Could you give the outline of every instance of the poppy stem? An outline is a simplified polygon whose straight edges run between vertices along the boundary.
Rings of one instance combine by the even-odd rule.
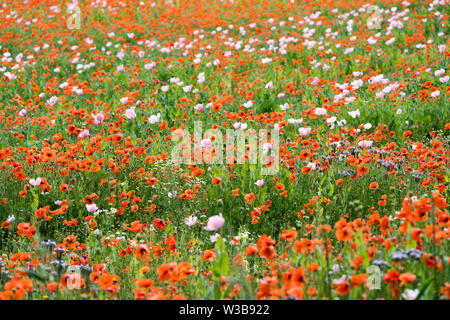
[[[432,241],[433,249],[433,259],[436,265],[434,267],[433,271],[434,275],[435,293],[435,299],[439,299],[439,288],[437,270],[437,263],[438,265],[437,258],[436,246],[435,221],[436,208],[433,202],[432,217],[432,223],[433,231],[432,235],[433,237]]]
[[[327,266],[327,271],[326,269],[327,275],[327,284],[328,298],[331,299],[331,285],[329,271],[330,273],[330,266],[328,250],[328,237],[324,237],[325,243],[325,250]]]

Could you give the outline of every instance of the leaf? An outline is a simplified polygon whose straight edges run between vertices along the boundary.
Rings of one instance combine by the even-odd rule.
[[[223,252],[220,256],[220,258],[218,262],[218,265],[221,276],[225,276],[228,274],[229,268],[229,263],[228,254],[225,252]]]
[[[46,280],[37,274],[37,273],[33,271],[27,271],[29,270],[25,271],[28,275],[30,277],[38,280],[39,281],[43,282]]]
[[[32,201],[31,207],[34,209],[32,210],[37,210],[39,205],[39,198],[37,194],[36,194],[32,188],[31,189],[31,190],[33,198],[33,203]]]
[[[214,266],[212,270],[213,276],[219,280],[221,276],[225,276],[228,274],[229,270],[229,259],[228,255],[226,251],[225,243],[223,241],[221,237],[218,237],[215,247],[215,251],[217,255],[216,261]]]
[[[219,254],[225,250],[225,245],[223,241],[222,237],[219,236],[217,239],[215,247],[216,252]]]
[[[205,300],[210,299],[211,296],[213,292],[213,288],[215,287],[209,286],[206,293],[204,297]]]
[[[89,236],[89,245],[92,249],[95,245],[94,233],[91,233]]]
[[[220,300],[222,298],[222,294],[220,286],[220,282],[216,281],[214,285],[214,299],[216,300]]]
[[[433,280],[434,279],[430,279],[420,290],[420,291],[416,299],[417,300],[421,299],[422,294],[423,296],[426,290],[429,286]]]
[[[170,235],[173,233],[173,225],[171,224],[167,226],[166,228],[166,232],[169,236]]]

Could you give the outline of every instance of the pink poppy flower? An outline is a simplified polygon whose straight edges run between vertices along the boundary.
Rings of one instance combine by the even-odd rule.
[[[89,131],[87,129],[83,131],[79,134],[79,137],[82,139],[88,138],[90,135]]]
[[[95,203],[93,204],[89,204],[91,205],[87,204],[86,207],[87,211],[91,213],[96,212],[98,209],[97,205]]]
[[[97,114],[93,114],[92,116],[94,120],[94,124],[98,125],[102,123],[104,119],[104,117],[103,112],[101,112]]]
[[[214,231],[220,228],[224,225],[225,221],[221,213],[220,215],[217,215],[210,217],[207,223],[207,225],[204,229],[204,230],[209,231]]]

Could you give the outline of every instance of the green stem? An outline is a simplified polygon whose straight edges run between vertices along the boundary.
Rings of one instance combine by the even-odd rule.
[[[328,298],[331,299],[331,285],[329,271],[330,273],[330,264],[328,250],[328,237],[324,237],[325,243],[325,248],[327,267],[327,271],[326,269],[327,275],[327,284]]]
[[[432,216],[432,223],[433,231],[432,235],[433,239],[432,238],[433,252],[433,258],[436,264],[433,271],[434,275],[435,293],[435,299],[439,299],[439,288],[437,270],[437,260],[436,241],[436,237],[435,232],[436,234],[435,227],[435,215],[436,213],[435,206],[433,203]]]

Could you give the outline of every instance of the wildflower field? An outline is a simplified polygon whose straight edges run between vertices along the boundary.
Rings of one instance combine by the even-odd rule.
[[[337,300],[360,299],[413,300],[450,299],[449,140],[450,133],[449,88],[449,0],[360,1],[328,0],[90,0],[74,2],[50,0],[8,0],[0,3],[0,300],[107,299],[198,299],[262,299]]]

